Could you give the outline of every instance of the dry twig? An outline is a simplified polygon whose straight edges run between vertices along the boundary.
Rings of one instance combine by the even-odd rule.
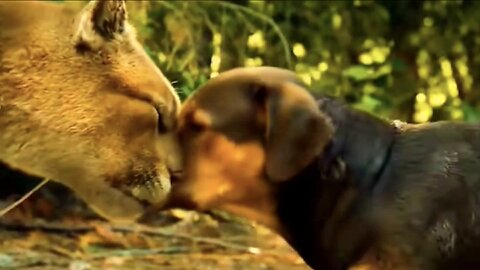
[[[183,239],[198,243],[208,244],[232,250],[257,254],[260,250],[258,248],[250,247],[233,243],[226,242],[219,239],[216,239],[204,237],[199,237],[175,232],[170,228],[155,228],[143,225],[137,224],[130,227],[128,226],[118,226],[107,224],[112,231],[126,233],[141,233],[149,235]],[[28,223],[9,222],[0,220],[0,227],[10,230],[39,230],[47,232],[64,233],[85,233],[91,231],[95,231],[95,225],[67,225],[59,223],[36,222]]]
[[[27,193],[18,200],[8,206],[0,211],[0,217],[4,216],[7,213],[16,207],[24,201],[29,197],[35,192],[37,191],[51,180],[49,179],[44,179],[44,180]]]

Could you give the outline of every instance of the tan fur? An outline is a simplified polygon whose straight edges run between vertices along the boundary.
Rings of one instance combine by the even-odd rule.
[[[185,161],[183,178],[174,184],[169,203],[172,207],[185,206],[197,209],[206,209],[219,208],[263,224],[282,234],[282,229],[276,216],[276,185],[304,169],[323,149],[330,138],[332,130],[328,121],[316,107],[315,101],[304,89],[294,83],[296,78],[289,72],[274,68],[262,67],[263,68],[237,69],[225,72],[203,86],[183,104],[179,118],[179,136]]]
[[[188,197],[198,209],[206,209],[219,208],[256,221],[276,230],[280,230],[277,220],[272,216],[276,206],[272,198],[272,192],[270,185],[262,179],[262,168],[265,163],[265,152],[261,145],[256,142],[234,143],[223,135],[215,132],[206,132],[191,142],[196,145],[189,148],[188,167],[183,184],[178,190],[174,190],[183,196]]]
[[[99,2],[92,1],[82,10],[71,9],[65,4],[17,1],[1,1],[0,6],[0,160],[13,167],[30,174],[59,181],[72,189],[103,217],[118,221],[128,221],[136,218],[143,213],[142,201],[161,204],[170,188],[170,172],[180,169],[180,158],[176,146],[176,140],[170,131],[175,127],[179,103],[179,99],[168,81],[150,59],[136,40],[135,32],[122,15],[125,8],[123,1]],[[94,23],[102,24],[103,19],[109,23],[101,34]],[[166,127],[166,131],[158,132],[159,120]],[[95,10],[99,15],[94,21],[92,17]]]

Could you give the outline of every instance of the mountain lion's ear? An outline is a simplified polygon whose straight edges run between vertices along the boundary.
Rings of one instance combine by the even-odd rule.
[[[256,96],[259,99],[258,106],[263,106],[262,110],[264,111],[266,127],[266,151],[267,155],[266,168],[266,172],[269,178],[274,181],[280,181],[289,179],[305,168],[316,156],[320,154],[331,139],[333,131],[328,118],[321,112],[312,96],[302,87],[294,83],[288,82],[278,85],[258,85],[256,91]]]
[[[92,19],[94,30],[105,38],[108,39],[112,39],[115,34],[122,34],[125,28],[125,24],[127,19],[127,12],[125,2],[124,0],[100,0],[95,3],[92,12]]]
[[[116,35],[120,35],[124,33],[128,25],[126,5],[124,0],[93,0],[82,10],[78,16],[77,31],[76,29],[75,41],[83,46],[87,46],[93,49],[97,48],[104,42],[114,39]]]

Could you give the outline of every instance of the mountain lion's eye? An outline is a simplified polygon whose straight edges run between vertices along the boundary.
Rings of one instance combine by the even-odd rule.
[[[160,106],[155,106],[155,110],[156,110],[158,117],[158,121],[157,126],[158,131],[160,134],[164,134],[167,133],[168,129],[164,120],[164,117],[161,109]]]

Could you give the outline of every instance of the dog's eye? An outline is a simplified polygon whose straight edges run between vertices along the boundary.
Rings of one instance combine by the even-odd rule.
[[[204,130],[205,129],[205,125],[195,122],[191,122],[189,125],[189,130],[192,132],[200,132]]]
[[[211,120],[209,114],[202,110],[197,110],[189,112],[186,116],[185,128],[189,131],[187,132],[191,132],[195,133],[203,131],[208,127],[211,125]]]

